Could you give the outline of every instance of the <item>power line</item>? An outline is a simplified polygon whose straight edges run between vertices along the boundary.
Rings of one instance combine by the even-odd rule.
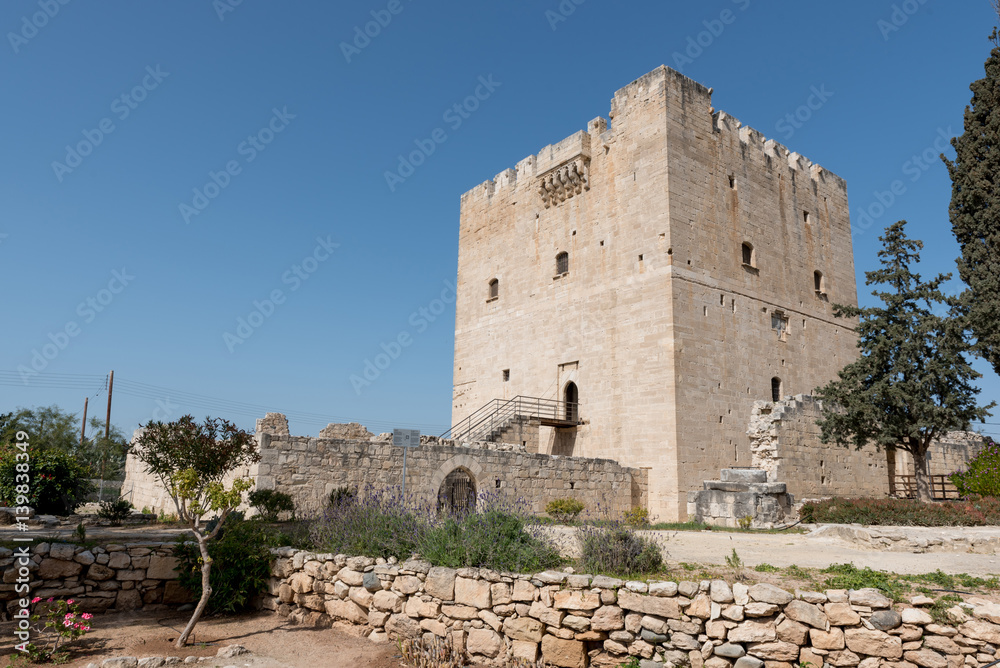
[[[325,426],[331,423],[358,422],[370,428],[391,428],[398,425],[399,421],[353,418],[301,411],[284,411],[272,405],[264,405],[225,399],[120,378],[116,379],[116,393],[143,399],[176,401],[195,408],[257,418],[262,417],[268,412],[281,412],[292,422],[304,424]],[[90,390],[97,386],[99,394],[107,389],[108,375],[80,374],[41,374],[31,377],[29,384],[24,382],[20,373],[11,371],[0,371],[0,386],[34,387],[47,389]],[[424,423],[406,423],[410,426],[423,428],[428,433],[440,433],[450,425]]]

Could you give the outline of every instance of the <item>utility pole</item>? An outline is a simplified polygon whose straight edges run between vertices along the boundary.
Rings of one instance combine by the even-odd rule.
[[[83,412],[83,416],[81,428],[80,446],[82,450],[84,444],[85,438],[86,424],[89,398],[85,398],[85,402]]]
[[[114,372],[112,369],[110,372],[108,390],[108,396],[106,420],[105,431],[105,440],[107,441],[109,438],[110,422],[112,399]]]

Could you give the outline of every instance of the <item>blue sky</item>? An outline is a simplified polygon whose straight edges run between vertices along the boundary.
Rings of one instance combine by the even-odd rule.
[[[243,0],[149,2],[44,0],[9,0],[0,7],[0,84],[7,100],[0,177],[0,261],[7,270],[0,341],[0,409],[55,404],[78,412],[89,395],[93,413],[104,415],[104,375],[115,369],[113,421],[127,431],[155,417],[222,415],[250,428],[266,407],[289,412],[293,434],[314,434],[330,420],[359,420],[377,432],[401,426],[439,434],[450,422],[454,312],[449,285],[456,279],[459,195],[608,112],[613,91],[664,63],[714,89],[714,105],[847,179],[855,226],[855,260],[862,304],[871,302],[862,272],[877,267],[878,236],[887,224],[906,218],[911,236],[925,241],[924,274],[953,270],[958,251],[947,216],[951,182],[937,156],[945,138],[960,133],[971,80],[981,78],[995,16],[987,0],[851,0],[835,3],[747,0],[615,3],[593,0],[473,3],[390,0],[284,3]],[[367,386],[350,381],[400,336],[410,343]],[[400,170],[399,155],[434,145],[420,166]],[[990,373],[982,381],[983,401],[1000,398],[1000,380]],[[483,98],[474,112],[457,114],[452,107],[478,90]],[[17,369],[41,370],[25,386]]]

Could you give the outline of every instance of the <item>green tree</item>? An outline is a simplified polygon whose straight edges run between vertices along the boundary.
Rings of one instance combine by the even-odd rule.
[[[950,208],[950,220],[962,254],[958,261],[959,276],[969,286],[961,298],[962,309],[975,340],[975,351],[984,358],[1000,373],[1000,112],[1000,40],[996,26],[991,36],[994,47],[985,63],[985,76],[971,84],[972,98],[964,113],[964,134],[951,140],[957,156],[954,162],[942,157],[947,166],[953,186]]]
[[[866,273],[866,285],[886,285],[890,290],[871,293],[882,301],[883,306],[862,308],[835,304],[834,313],[837,317],[860,317],[858,328],[860,357],[839,372],[839,378],[816,392],[824,401],[823,416],[819,421],[822,441],[860,448],[872,443],[878,448],[894,448],[911,453],[919,498],[929,502],[931,496],[925,456],[933,440],[949,431],[968,428],[972,421],[982,421],[995,404],[980,408],[975,400],[979,390],[971,383],[980,376],[964,357],[970,346],[960,320],[934,314],[935,304],[956,305],[956,300],[943,295],[939,286],[951,278],[943,274],[925,282],[910,268],[919,262],[920,241],[907,239],[904,220],[891,225],[881,238],[884,248],[878,252],[883,268]]]
[[[208,418],[200,425],[189,414],[172,423],[149,422],[130,446],[130,452],[145,465],[146,471],[158,478],[173,500],[179,519],[186,523],[197,541],[201,557],[201,596],[190,620],[176,642],[178,648],[183,647],[203,612],[212,593],[210,581],[212,561],[207,544],[219,534],[229,514],[243,501],[243,494],[253,486],[248,477],[238,477],[226,488],[223,478],[260,459],[253,435],[220,418]],[[210,526],[202,523],[211,514],[217,514],[219,519]]]

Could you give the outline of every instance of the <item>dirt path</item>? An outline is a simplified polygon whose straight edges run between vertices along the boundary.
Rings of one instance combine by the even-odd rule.
[[[949,574],[966,573],[979,576],[1000,574],[1000,557],[995,554],[973,554],[961,552],[927,552],[921,553],[877,551],[840,538],[815,536],[807,534],[748,534],[704,531],[700,532],[658,532],[667,536],[665,546],[671,561],[724,565],[726,556],[734,549],[745,564],[752,567],[762,563],[783,567],[794,565],[810,568],[824,568],[835,563],[852,563],[858,567],[867,567],[903,574],[916,574],[933,572],[939,569]],[[941,531],[961,531],[959,528]]]
[[[119,656],[147,657],[154,656],[193,656],[214,657],[222,646],[237,644],[245,646],[252,654],[225,659],[198,662],[198,666],[217,668],[233,666],[259,668],[398,668],[402,666],[396,646],[392,644],[377,644],[347,632],[344,628],[320,629],[292,625],[286,619],[267,612],[241,616],[204,620],[196,627],[192,645],[181,651],[172,644],[189,618],[187,614],[161,613],[124,613],[95,616],[94,631],[88,635],[74,661],[65,665],[71,668],[85,668],[91,661],[99,665],[103,659]],[[9,659],[14,652],[8,639],[12,637],[10,622],[0,625],[3,640],[0,656]],[[9,665],[6,659],[1,665]]]

